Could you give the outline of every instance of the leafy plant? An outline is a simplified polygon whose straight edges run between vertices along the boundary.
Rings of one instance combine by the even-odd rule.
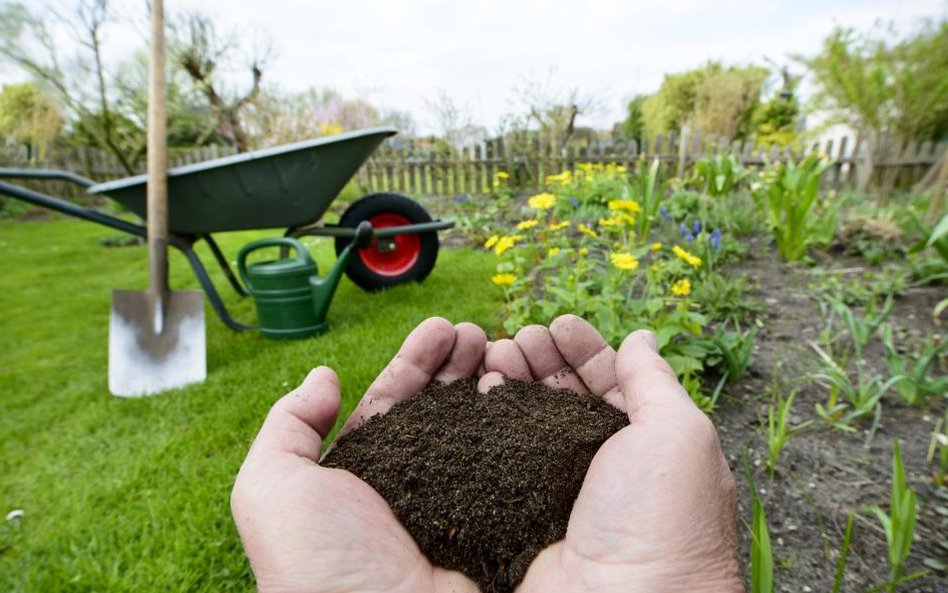
[[[704,157],[696,162],[693,169],[694,183],[705,193],[711,196],[718,197],[726,196],[734,192],[738,185],[747,175],[737,158],[730,154],[723,153],[712,156]]]
[[[852,306],[865,305],[882,296],[903,294],[909,283],[909,273],[903,266],[886,266],[879,270],[864,270],[853,273],[837,270],[829,270],[818,267],[810,271],[813,281],[808,284],[809,289],[825,300],[837,300]]]
[[[709,339],[717,354],[709,358],[709,366],[722,368],[722,375],[729,381],[739,381],[751,364],[753,348],[758,329],[755,327],[746,332],[732,331],[718,331]]]
[[[774,561],[768,526],[764,507],[758,495],[752,469],[745,450],[742,455],[742,459],[752,503],[752,515],[750,549],[750,593],[774,593],[775,588],[774,575]]]
[[[851,512],[847,514],[847,519],[843,539],[841,545],[835,573],[834,577],[832,593],[839,593],[842,585],[846,565],[850,548],[854,521],[854,514]]]
[[[807,248],[816,243],[816,235],[820,228],[827,223],[828,217],[835,219],[836,213],[835,205],[826,200],[820,201],[820,177],[831,166],[831,162],[811,153],[797,163],[792,161],[778,163],[762,176],[763,181],[755,193],[758,204],[766,209],[769,226],[773,234],[778,251],[787,262],[799,261],[806,253]]]
[[[945,394],[948,390],[948,375],[936,378],[931,375],[932,365],[944,351],[948,351],[948,340],[936,344],[931,337],[927,340],[920,355],[914,360],[898,351],[893,342],[893,327],[887,323],[883,329],[883,342],[886,362],[891,374],[900,378],[894,384],[895,388],[906,403],[916,405],[925,401],[928,397]]]
[[[939,420],[933,430],[931,439],[926,459],[930,462],[934,461],[937,452],[937,465],[933,477],[933,482],[939,487],[947,485],[946,478],[948,475],[948,410],[946,410],[944,418]]]
[[[773,399],[768,409],[767,428],[768,458],[766,462],[766,467],[771,477],[775,474],[777,461],[784,447],[798,432],[811,423],[807,422],[794,426],[789,426],[789,419],[794,399],[797,394],[796,390],[791,391],[788,397],[783,398],[781,391],[775,383],[773,390]]]
[[[854,354],[857,361],[861,361],[863,350],[892,312],[894,305],[893,298],[891,294],[886,299],[881,310],[877,311],[875,301],[870,301],[863,317],[859,318],[849,306],[840,301],[830,301],[831,305],[839,317],[847,327],[850,336]]]
[[[894,442],[893,461],[893,472],[889,512],[887,515],[878,505],[867,508],[879,519],[885,533],[887,542],[889,571],[888,580],[884,587],[889,593],[894,592],[898,584],[923,575],[924,572],[912,575],[906,579],[901,579],[906,559],[910,552],[915,531],[917,507],[915,491],[906,485],[903,463],[898,440]]]
[[[816,351],[822,368],[820,372],[814,373],[810,378],[827,383],[829,394],[825,405],[818,403],[814,406],[819,416],[837,428],[849,431],[855,430],[848,425],[855,420],[867,417],[876,412],[884,395],[900,377],[893,377],[883,382],[881,375],[870,375],[863,364],[857,364],[855,380],[825,352],[817,344],[810,342],[811,347]],[[844,401],[840,400],[839,395],[844,396]]]

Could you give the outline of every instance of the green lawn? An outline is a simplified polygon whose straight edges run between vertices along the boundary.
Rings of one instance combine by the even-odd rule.
[[[427,316],[440,315],[455,321],[470,320],[492,330],[502,295],[488,280],[495,263],[488,255],[465,250],[443,251],[433,274],[423,285],[404,286],[377,294],[366,294],[344,279],[329,314],[332,330],[324,337],[294,342],[268,341],[255,332],[232,333],[207,309],[208,377],[206,383],[148,398],[127,400],[111,397],[107,391],[108,319],[112,288],[145,289],[147,282],[145,247],[104,248],[99,241],[116,233],[86,222],[60,221],[0,224],[0,402],[0,591],[251,591],[252,580],[229,514],[228,497],[233,478],[251,440],[270,405],[320,363],[337,369],[343,385],[343,416],[347,414],[411,328]],[[255,316],[249,299],[240,301],[217,275],[216,281],[236,317],[249,321]],[[197,287],[184,259],[175,253],[172,259],[172,284],[174,288]],[[222,248],[232,258],[242,244],[269,233],[255,232],[222,235]],[[328,241],[311,240],[323,271],[333,259]],[[26,511],[18,526],[1,518],[14,508]],[[202,248],[200,255],[210,263],[209,253]]]

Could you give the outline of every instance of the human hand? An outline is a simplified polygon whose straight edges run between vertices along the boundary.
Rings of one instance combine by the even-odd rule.
[[[578,317],[569,315],[556,319],[549,327],[526,326],[511,340],[501,340],[490,345],[485,356],[485,371],[477,386],[483,392],[507,378],[540,382],[598,396],[629,414],[630,424],[607,440],[594,457],[572,511],[565,539],[546,548],[531,564],[517,593],[591,591],[648,592],[744,592],[737,562],[735,521],[736,507],[735,485],[711,422],[693,403],[666,362],[659,356],[653,334],[639,330],[626,338],[617,354],[593,327]]]
[[[460,573],[433,566],[376,491],[347,471],[318,466],[323,439],[337,420],[340,402],[340,385],[333,370],[321,366],[310,373],[301,386],[274,404],[237,476],[231,499],[232,513],[261,592],[326,593],[357,591],[475,593],[477,586]],[[470,323],[453,326],[444,319],[432,318],[420,324],[406,339],[398,353],[370,387],[341,431],[353,430],[370,417],[419,392],[433,380],[445,382],[476,374],[483,361],[486,343],[484,331]]]

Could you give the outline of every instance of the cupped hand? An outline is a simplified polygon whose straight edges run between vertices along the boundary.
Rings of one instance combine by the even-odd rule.
[[[236,479],[231,499],[231,510],[261,592],[326,593],[365,591],[420,593],[434,592],[475,593],[477,585],[459,573],[432,566],[377,491],[347,471],[322,467],[315,462],[321,457],[322,441],[337,420],[340,403],[340,385],[334,372],[324,366],[313,370],[300,387],[275,403],[255,440]],[[486,343],[484,332],[470,323],[453,326],[443,319],[432,318],[419,325],[406,339],[399,352],[371,386],[343,428],[344,433],[423,389],[433,380],[447,382],[477,373],[482,364]]]
[[[531,565],[517,593],[586,591],[657,592],[736,592],[744,590],[737,563],[735,485],[711,422],[692,402],[667,363],[659,356],[653,334],[641,330],[630,335],[616,353],[592,326],[577,316],[568,315],[556,319],[549,328],[528,325],[512,339],[491,343],[485,357],[485,373],[478,382],[481,392],[507,378],[536,381],[597,396],[628,413],[630,424],[606,441],[593,459],[571,514],[565,539],[546,548]]]

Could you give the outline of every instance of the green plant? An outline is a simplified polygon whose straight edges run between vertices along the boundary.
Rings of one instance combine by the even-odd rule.
[[[794,400],[797,394],[797,390],[791,391],[788,397],[784,399],[777,383],[777,375],[775,371],[774,384],[772,388],[772,401],[768,409],[767,426],[768,457],[766,463],[766,467],[771,477],[775,474],[777,461],[785,445],[800,431],[810,424],[809,421],[790,427],[789,420],[790,414]]]
[[[863,350],[892,312],[894,305],[893,297],[890,293],[886,299],[881,310],[876,311],[876,301],[870,301],[863,317],[859,318],[849,306],[840,301],[829,301],[832,307],[845,324],[850,336],[855,358],[860,361],[862,357]]]
[[[635,190],[635,194],[641,206],[641,215],[636,219],[635,230],[638,236],[644,241],[650,237],[651,227],[658,217],[661,205],[661,198],[659,174],[659,159],[655,158],[647,169],[644,165],[644,159],[641,160],[632,183]]]
[[[820,177],[831,166],[831,162],[811,153],[799,161],[779,162],[761,176],[762,181],[754,195],[758,202],[767,212],[769,226],[779,252],[787,262],[799,261],[806,253],[807,248],[824,240],[816,237],[823,226],[836,224],[830,219],[835,219],[837,206],[830,199],[820,200]]]
[[[926,459],[930,462],[934,461],[937,451],[937,465],[933,475],[933,481],[936,486],[941,487],[947,485],[946,478],[948,475],[948,410],[946,410],[944,418],[938,420],[933,430]]]
[[[774,593],[775,588],[774,577],[774,561],[768,526],[764,508],[758,494],[751,466],[745,450],[741,455],[744,467],[752,504],[752,515],[750,549],[750,593]]]
[[[907,355],[899,352],[893,344],[893,327],[887,323],[883,329],[883,343],[886,362],[890,372],[894,376],[898,376],[899,380],[895,382],[894,387],[906,403],[913,405],[920,404],[930,397],[945,394],[948,390],[948,376],[933,377],[931,373],[933,364],[943,352],[948,351],[948,341],[937,342],[930,336],[918,357],[914,360]]]
[[[897,585],[926,574],[925,571],[902,578],[905,563],[911,550],[915,529],[917,508],[915,491],[906,485],[903,463],[898,440],[894,442],[893,461],[893,472],[889,513],[887,514],[878,506],[873,506],[866,509],[876,516],[882,525],[887,540],[889,570],[888,581],[883,587],[890,593],[895,591]]]
[[[497,171],[493,177],[491,194],[484,198],[476,199],[461,195],[453,197],[450,204],[457,222],[457,227],[466,238],[478,245],[484,242],[488,237],[501,231],[504,227],[506,220],[510,215],[514,201],[513,192],[509,183],[509,174],[504,171]]]
[[[693,183],[706,194],[715,197],[727,196],[734,192],[741,181],[747,177],[747,173],[741,166],[739,161],[735,156],[725,153],[720,153],[716,155],[704,157],[696,162],[693,169]]]
[[[810,342],[811,347],[817,352],[821,371],[813,374],[809,378],[826,383],[829,390],[828,398],[825,405],[818,402],[815,406],[818,415],[833,426],[848,431],[855,430],[849,425],[852,421],[867,417],[876,412],[884,395],[900,377],[893,377],[885,381],[880,375],[870,375],[861,362],[857,363],[855,380],[823,350],[817,344]],[[846,401],[840,401],[840,394]]]
[[[862,270],[858,269],[838,270],[829,270],[817,267],[810,271],[813,281],[808,284],[808,288],[824,300],[837,300],[852,306],[865,305],[879,297],[891,294],[897,296],[903,294],[909,283],[909,272],[901,265],[888,265],[879,270]]]
[[[851,542],[854,519],[854,515],[851,511],[847,516],[843,539],[841,545],[835,573],[834,577],[832,593],[839,593],[842,585],[845,569],[847,563]]]
[[[752,361],[753,347],[758,330],[755,326],[750,330],[745,332],[720,330],[714,333],[710,339],[710,345],[714,350],[714,354],[708,358],[708,366],[722,369],[722,376],[729,381],[739,381],[750,366]]]

